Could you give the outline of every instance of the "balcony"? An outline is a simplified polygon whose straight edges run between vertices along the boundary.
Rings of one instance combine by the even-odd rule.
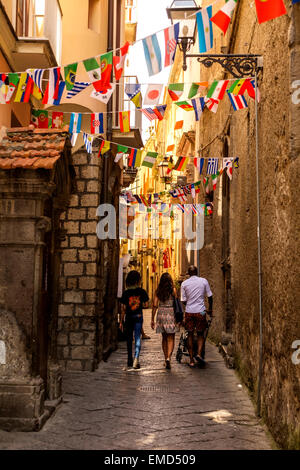
[[[28,68],[47,68],[55,66],[60,63],[61,53],[62,13],[58,0],[18,0],[15,12],[12,14],[12,24],[1,2],[0,17],[1,44],[7,57],[9,57],[14,70],[25,70]]]
[[[122,145],[137,148],[143,147],[143,143],[141,135],[142,133],[142,114],[129,99],[125,93],[124,90],[125,87],[121,86],[117,89],[116,99],[118,101],[114,103],[114,109],[123,110],[125,111],[130,110],[130,125],[131,131],[127,133],[121,133],[119,126],[119,116],[117,112],[113,113],[113,141]],[[137,76],[124,76],[124,85],[130,83],[138,83]]]

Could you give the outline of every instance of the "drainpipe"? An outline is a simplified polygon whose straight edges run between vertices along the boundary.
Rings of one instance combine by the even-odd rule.
[[[260,196],[259,173],[259,144],[258,127],[258,112],[257,89],[257,69],[255,75],[255,108],[256,130],[256,181],[257,203],[257,232],[258,266],[258,273],[259,295],[259,367],[258,374],[257,397],[257,412],[258,416],[261,416],[261,386],[262,376],[263,354],[263,327],[262,304],[262,278],[261,255],[261,239],[260,216]]]
[[[108,0],[108,25],[107,48],[107,52],[113,50],[114,16],[114,10],[115,0]],[[110,170],[111,163],[110,154],[110,150],[104,158],[104,163],[102,183],[102,199],[103,197],[102,203],[108,203],[108,181]],[[112,99],[110,99],[107,105],[107,120],[106,137],[108,141],[112,141]]]

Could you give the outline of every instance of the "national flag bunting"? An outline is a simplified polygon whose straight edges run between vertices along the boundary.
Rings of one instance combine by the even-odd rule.
[[[104,130],[103,125],[103,113],[92,113],[91,116],[91,134],[103,134]]]
[[[232,178],[233,166],[233,158],[224,158],[223,161],[223,169],[226,169],[227,174],[231,181]]]
[[[180,121],[178,121],[175,123],[174,130],[178,130],[182,129],[184,121],[182,120]]]
[[[164,116],[166,108],[167,105],[158,105],[160,106],[156,106],[153,110],[159,120],[162,120]]]
[[[84,142],[87,152],[91,154],[92,152],[93,136],[86,133],[83,133],[83,138]]]
[[[95,88],[95,89],[99,91],[97,85],[95,85],[97,82],[98,86],[101,79],[101,71],[100,66],[96,59],[97,58],[88,58],[90,59],[83,60],[83,64],[91,82]]]
[[[205,105],[205,98],[203,97],[199,97],[191,100],[191,101],[195,114],[196,121],[200,121],[199,120],[203,112]]]
[[[49,77],[48,82],[43,98],[42,103],[45,104],[53,104],[54,100],[58,99],[59,95],[59,91],[60,71],[60,67],[56,67],[58,68],[49,69]]]
[[[235,80],[231,86],[229,87],[228,92],[236,95],[239,94],[244,94],[239,92],[242,90],[245,91],[245,84],[248,79],[237,79],[239,80]]]
[[[184,89],[184,84],[182,83],[176,83],[174,84],[169,84],[168,88],[168,92],[170,96],[173,101],[177,101],[183,93]]]
[[[19,82],[14,101],[16,102],[20,102],[27,103],[29,100],[33,86],[33,81],[28,73],[22,72],[24,73],[21,73]]]
[[[192,105],[189,102],[185,101],[178,101],[180,102],[175,102],[176,105],[182,109],[184,109],[186,111],[192,111],[194,109]]]
[[[255,0],[257,14],[258,22],[260,25],[262,23],[281,16],[287,13],[283,0]]]
[[[105,104],[107,104],[111,97],[116,87],[116,84],[112,83],[110,83],[110,87],[105,93],[103,92],[98,91],[95,89],[93,89],[90,96],[91,97],[98,100]]]
[[[121,78],[124,68],[125,60],[128,53],[129,45],[130,45],[128,40],[120,50],[120,56],[114,56],[113,59],[113,63],[115,78],[117,81]]]
[[[130,132],[130,111],[124,111],[119,113],[120,129],[122,133]]]
[[[136,108],[141,108],[142,106],[141,86],[140,84],[132,84],[128,83],[126,84],[125,85],[125,92],[131,101],[135,104]]]
[[[217,183],[218,175],[214,174],[213,173],[212,177],[213,191],[215,191],[217,186]]]
[[[164,30],[165,48],[165,57],[164,66],[166,67],[170,65],[174,62],[175,55],[177,43],[179,32],[179,26],[180,26],[179,22],[167,28]]]
[[[62,98],[63,92],[65,88],[65,83],[64,81],[60,81],[59,84],[57,96],[57,98],[53,100],[53,105],[57,106],[60,105],[61,100]]]
[[[157,115],[152,108],[144,108],[139,110],[151,121],[154,119],[158,119],[158,117]]]
[[[145,58],[148,70],[149,76],[155,75],[155,74],[159,73],[162,69],[161,52],[160,48],[156,34],[147,37],[142,40],[144,51]]]
[[[76,74],[78,65],[77,61],[76,63],[70,64],[64,67],[64,74],[65,78],[66,88],[69,92],[70,89],[71,91],[74,86],[76,79]]]
[[[170,144],[172,145],[167,146],[166,152],[172,152],[174,150],[175,146],[175,144]]]
[[[114,160],[114,162],[118,163],[117,162],[123,157],[124,153],[125,155],[128,151],[128,147],[122,146],[123,145],[118,145],[117,147],[117,151],[116,156]]]
[[[154,106],[158,104],[161,94],[163,88],[163,84],[149,84],[147,88],[143,102],[144,105],[150,106]]]
[[[67,95],[66,96],[67,99],[71,99],[72,98],[85,89],[91,84],[88,82],[75,82],[74,86],[73,86],[72,90],[68,91]]]
[[[211,111],[215,113],[217,112],[219,101],[212,98],[206,98],[205,96],[205,103],[207,108]]]
[[[204,162],[204,158],[198,157],[197,157],[193,159],[194,166],[196,167],[199,172],[199,174],[203,174],[202,173]]]
[[[79,133],[81,130],[82,114],[80,113],[71,113],[70,120],[69,129],[69,133],[71,134],[75,133]]]
[[[218,158],[209,158],[208,161],[207,168],[207,172],[206,170],[207,175],[213,174],[217,174],[218,168]]]
[[[155,162],[158,155],[158,153],[154,152],[147,152],[147,153],[143,161],[142,166],[149,167],[147,168],[152,168]]]
[[[129,155],[128,162],[128,166],[131,167],[140,167],[141,163],[141,150],[132,148]]]
[[[100,56],[100,61],[101,79],[99,83],[95,83],[94,86],[96,90],[102,92],[102,93],[106,93],[109,88],[110,90],[111,84],[110,86],[113,60],[113,55],[112,51],[110,51]]]
[[[222,30],[225,35],[233,15],[233,12],[237,4],[237,0],[227,0],[225,4],[211,19],[212,22]]]
[[[181,157],[183,156],[179,157],[173,169],[177,171],[183,171],[185,170],[188,163],[188,157]]]
[[[227,87],[229,83],[229,80],[223,80],[217,81],[219,80],[214,80],[206,95],[209,99],[210,98],[218,100],[222,100],[225,94]]]
[[[42,98],[42,77],[44,70],[42,69],[27,69],[26,71],[30,76],[33,81],[33,85],[31,93],[36,99],[41,100]],[[37,83],[38,81],[39,85]]]
[[[32,124],[37,128],[47,129],[48,127],[48,112],[47,110],[43,110],[33,109],[32,111],[31,120],[31,124]]]
[[[188,98],[189,99],[190,99],[197,95],[200,91],[205,90],[208,86],[208,82],[201,82],[197,83],[192,83],[192,84],[189,91]]]
[[[5,101],[6,103],[10,103],[10,101],[19,82],[19,75],[16,73],[8,73],[8,80],[9,84],[8,85],[8,89],[5,97]]]
[[[98,154],[98,156],[99,158],[101,154],[104,154],[110,150],[110,142],[105,140],[104,139],[101,143]]]
[[[196,15],[198,33],[199,43],[199,53],[205,53],[213,47],[213,33],[212,24],[210,20],[212,16],[212,7],[211,5],[206,8],[202,8]]]
[[[63,112],[52,111],[52,128],[61,129],[63,126]]]
[[[228,96],[230,100],[234,110],[235,111],[246,108],[248,107],[246,99],[243,97],[245,96],[235,95],[228,92]]]

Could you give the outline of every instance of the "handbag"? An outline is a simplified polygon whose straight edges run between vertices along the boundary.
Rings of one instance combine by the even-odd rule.
[[[175,297],[174,298],[173,302],[174,314],[176,323],[181,323],[183,320],[183,310],[182,305],[179,299]]]

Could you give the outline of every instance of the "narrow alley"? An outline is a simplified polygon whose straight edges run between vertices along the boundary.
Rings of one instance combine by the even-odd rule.
[[[64,378],[64,395],[62,404],[39,432],[29,432],[25,433],[0,431],[0,449],[10,450],[15,449],[54,450],[65,449],[98,450],[117,449],[166,450],[252,449],[271,449],[271,444],[257,418],[245,387],[240,385],[238,377],[233,370],[227,369],[215,346],[207,344],[206,368],[190,370],[186,356],[179,365],[174,358],[170,372],[164,368],[160,342],[161,335],[151,332],[151,340],[142,341],[141,370],[126,369],[126,346],[124,342],[119,342],[119,348],[106,363],[102,362],[96,372],[66,372]],[[145,313],[145,329],[150,334],[150,309]],[[178,345],[179,334],[176,338],[175,352]]]

